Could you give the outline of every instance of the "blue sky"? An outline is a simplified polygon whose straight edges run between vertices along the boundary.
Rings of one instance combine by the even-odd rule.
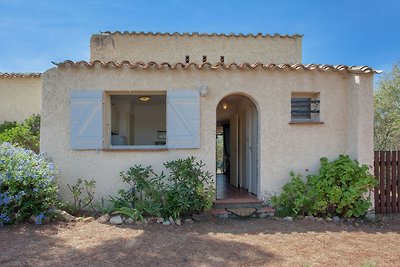
[[[135,1],[120,0],[98,1],[85,0],[73,1],[44,0],[40,1],[0,0],[0,72],[42,72],[52,67],[51,61],[62,61],[66,59],[79,60],[89,60],[89,41],[91,34],[109,30],[178,32],[259,33],[303,34],[303,63],[358,65],[367,65],[389,72],[392,64],[400,60],[400,1],[395,0],[385,1],[360,0],[290,1],[238,1],[234,0],[194,1],[187,0],[153,1],[149,0]]]

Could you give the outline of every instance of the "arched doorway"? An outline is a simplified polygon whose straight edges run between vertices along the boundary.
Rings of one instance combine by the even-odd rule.
[[[216,141],[216,158],[217,168],[216,172],[217,184],[217,199],[248,197],[257,197],[259,193],[259,183],[258,158],[259,154],[258,135],[258,113],[257,108],[253,101],[248,97],[240,94],[233,94],[225,97],[219,102],[216,111],[216,122],[217,126]]]

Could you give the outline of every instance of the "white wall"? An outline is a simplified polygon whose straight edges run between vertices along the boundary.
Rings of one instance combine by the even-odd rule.
[[[41,114],[41,78],[39,77],[32,78],[14,77],[0,77],[0,123],[7,121],[14,121],[21,122],[33,114]]]
[[[75,68],[69,67],[49,70],[43,74],[43,103],[41,133],[41,149],[48,153],[60,170],[61,195],[65,198],[69,195],[64,183],[71,183],[80,178],[94,178],[97,182],[96,197],[114,195],[123,185],[118,173],[136,164],[151,165],[157,171],[161,171],[165,161],[193,155],[204,162],[211,173],[215,173],[215,154],[216,108],[221,99],[230,94],[239,93],[249,96],[257,106],[259,118],[259,168],[260,186],[259,195],[278,192],[284,184],[290,180],[289,171],[306,173],[317,171],[320,157],[336,158],[340,154],[349,154],[359,159],[363,163],[372,164],[372,127],[371,114],[373,114],[372,97],[372,74],[357,74],[359,83],[354,83],[354,75],[342,72],[323,71],[285,70],[278,71],[261,69],[251,70],[241,70],[237,69],[225,70],[192,69],[182,70],[149,70],[101,68],[97,66],[92,68]],[[197,89],[204,85],[208,85],[208,92],[201,100],[201,149],[181,149],[150,151],[135,151],[89,150],[84,151],[72,150],[69,145],[70,135],[70,111],[69,94],[71,90],[92,88],[96,90],[119,91],[135,90],[150,91],[166,91],[170,89]],[[292,91],[301,92],[320,92],[321,112],[320,117],[324,124],[300,125],[289,124],[291,117],[291,106],[290,99]]]
[[[178,62],[185,63],[185,56],[190,55],[190,62],[203,63],[203,55],[207,56],[207,62],[216,63],[220,61],[220,56],[224,56],[226,64],[235,63],[257,63],[255,62],[282,64],[288,64],[301,63],[302,53],[302,36],[286,37],[253,37],[249,36],[247,37],[239,36],[235,37],[201,36],[190,36],[186,35],[182,36],[141,35],[119,34],[96,34],[92,36],[90,46],[90,60],[112,61],[116,61],[120,62],[126,60],[134,62],[140,61],[147,62],[153,61],[161,63],[162,62],[176,63]]]

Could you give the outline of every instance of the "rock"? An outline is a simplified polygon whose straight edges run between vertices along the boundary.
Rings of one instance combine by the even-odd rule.
[[[370,222],[375,222],[376,220],[376,215],[373,213],[367,213],[365,217],[366,220]]]
[[[93,222],[95,219],[92,217],[87,217],[85,218],[84,218],[81,220],[85,223]]]
[[[148,225],[148,221],[145,217],[143,220],[140,220],[141,224],[141,225],[146,226]],[[136,224],[138,222],[137,220]]]
[[[192,224],[195,222],[193,220],[189,218],[190,219],[185,219],[184,222],[186,224]]]
[[[340,222],[340,218],[338,216],[334,216],[333,215],[332,220],[334,223],[339,223]]]
[[[71,215],[65,211],[60,211],[59,215],[58,216],[59,219],[67,222],[71,222],[76,220],[76,217],[72,215]]]
[[[156,219],[158,220],[156,222],[159,224],[164,222],[164,218],[160,217]]]
[[[111,223],[109,224],[115,225],[119,225],[123,224],[123,220],[122,220],[121,216],[118,215],[116,216],[111,217],[109,222]]]
[[[353,218],[347,218],[346,221],[352,223],[356,220]]]
[[[324,221],[324,219],[319,217],[315,220],[319,223],[323,223]]]
[[[260,218],[264,218],[268,217],[268,213],[261,213],[257,216]]]
[[[283,219],[280,217],[275,216],[274,215],[273,220],[281,221]]]
[[[178,218],[175,220],[175,224],[179,225],[179,227],[182,223],[180,218]]]
[[[101,216],[96,220],[96,222],[104,224],[105,223],[109,222],[110,220],[110,216],[109,214],[105,214]]]
[[[316,221],[316,218],[315,217],[311,215],[312,216],[305,216],[305,220],[310,221]]]
[[[356,222],[355,225],[357,227],[361,226],[360,225],[360,224]]]
[[[292,222],[293,222],[293,218],[289,216],[286,217],[285,218],[284,216],[283,221]]]
[[[29,222],[33,224],[36,224],[36,219],[34,215],[31,215],[29,219]]]
[[[169,218],[169,220],[171,224],[171,225],[175,224],[175,222],[173,218],[172,217],[171,215]]]
[[[162,224],[163,225],[171,225],[171,222],[169,220],[165,220]]]
[[[192,219],[196,222],[201,222],[212,221],[213,218],[211,214],[209,213],[203,213],[199,214],[194,214],[192,215]]]
[[[127,218],[124,223],[127,224],[133,224],[136,222],[131,218]]]
[[[149,224],[156,223],[156,222],[158,218],[156,217],[147,217],[147,220]]]
[[[193,214],[192,216],[192,220],[196,222],[200,222],[201,220],[201,215],[199,214]]]
[[[325,220],[328,222],[332,222],[333,220],[331,217],[327,217]]]

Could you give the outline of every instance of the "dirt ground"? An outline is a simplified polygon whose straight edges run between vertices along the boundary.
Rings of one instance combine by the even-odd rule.
[[[304,221],[286,222],[269,219],[216,220],[179,226],[167,226],[152,224],[145,226],[113,226],[94,222],[56,223],[40,226],[27,224],[15,226],[0,227],[0,266],[366,266],[400,266],[400,217],[393,217],[382,223],[373,225],[346,223],[337,224]]]

